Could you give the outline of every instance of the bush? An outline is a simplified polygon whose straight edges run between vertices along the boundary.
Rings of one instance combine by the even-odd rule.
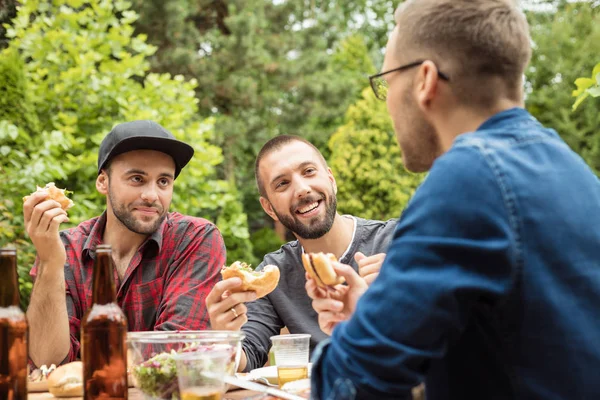
[[[186,214],[204,216],[216,222],[226,239],[228,251],[235,253],[237,247],[251,250],[247,229],[246,217],[236,204],[235,188],[215,178],[215,166],[222,162],[221,150],[209,143],[213,138],[212,121],[199,120],[194,80],[187,81],[181,76],[150,73],[147,59],[155,52],[142,35],[134,36],[132,24],[138,17],[126,1],[88,0],[23,0],[11,27],[7,27],[6,34],[10,40],[8,48],[0,54],[0,60],[12,60],[17,53],[27,62],[17,69],[5,64],[3,79],[9,83],[0,112],[11,123],[5,123],[0,134],[1,168],[10,179],[0,181],[0,193],[4,214],[1,223],[9,235],[2,235],[2,242],[27,243],[23,230],[21,197],[35,189],[35,185],[51,181],[74,192],[73,197],[76,206],[69,211],[72,225],[100,214],[105,207],[105,200],[95,189],[97,151],[101,140],[115,124],[138,119],[151,119],[166,127],[178,138],[191,144],[197,153],[176,182],[172,208]],[[21,250],[21,279],[26,288],[30,286],[27,273],[32,264],[33,250],[29,245]]]
[[[261,262],[265,255],[271,252],[278,250],[285,242],[279,238],[279,237],[273,229],[266,227],[260,229],[256,231],[251,234],[251,241],[253,245],[254,249],[254,256]]]
[[[404,168],[400,151],[388,113],[384,102],[377,100],[370,88],[364,90],[362,99],[350,107],[346,115],[346,123],[330,138],[329,145],[331,151],[330,166],[336,178],[338,189],[337,199],[339,211],[365,218],[383,220],[398,217],[422,179],[422,175],[412,174]]]

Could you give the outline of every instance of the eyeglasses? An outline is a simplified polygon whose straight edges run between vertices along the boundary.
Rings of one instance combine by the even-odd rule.
[[[387,81],[383,77],[383,76],[392,72],[400,71],[412,68],[422,64],[427,60],[421,60],[402,66],[370,76],[369,77],[371,87],[377,99],[382,100],[386,100],[387,96],[388,89],[388,85]],[[446,81],[450,81],[450,79],[447,75],[443,73],[438,70],[438,76],[442,79]]]

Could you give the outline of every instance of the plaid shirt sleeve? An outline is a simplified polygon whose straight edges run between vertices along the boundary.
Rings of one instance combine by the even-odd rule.
[[[70,348],[68,353],[64,360],[60,363],[62,364],[74,361],[79,358],[80,344],[79,338],[80,336],[80,328],[81,322],[76,314],[72,297],[67,286],[67,307],[69,319],[70,341]]]
[[[165,280],[161,303],[158,306],[155,330],[202,330],[210,328],[210,322],[205,303],[205,299],[215,284],[221,280],[220,270],[226,261],[226,252],[223,238],[216,226],[209,224],[200,227],[192,224],[185,233],[176,253],[174,262],[169,266],[169,270]]]
[[[70,348],[64,360],[59,364],[63,364],[77,360],[79,356],[80,343],[79,340],[80,319],[76,315],[73,299],[69,289],[69,283],[67,280],[66,285],[66,301],[69,321],[70,341]],[[37,258],[30,272],[30,277],[35,281],[39,267]],[[31,371],[39,366],[34,364],[30,357],[29,360],[29,364]]]

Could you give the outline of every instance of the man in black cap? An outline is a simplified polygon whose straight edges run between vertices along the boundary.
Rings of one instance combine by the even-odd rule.
[[[59,232],[60,224],[68,221],[67,214],[55,200],[46,200],[46,193],[39,191],[30,196],[24,204],[25,227],[37,251],[37,260],[31,272],[35,282],[27,315],[30,326],[30,357],[35,365],[67,363],[79,358],[79,334],[82,316],[91,304],[92,274],[96,245],[111,244],[118,277],[117,302],[127,316],[129,331],[206,329],[210,326],[204,298],[220,278],[220,270],[227,260],[223,240],[217,228],[209,221],[168,211],[172,197],[174,181],[193,155],[193,147],[176,139],[169,131],[153,121],[134,121],[117,125],[105,138],[100,146],[96,187],[107,199],[105,212],[100,216],[81,223],[77,227]]]

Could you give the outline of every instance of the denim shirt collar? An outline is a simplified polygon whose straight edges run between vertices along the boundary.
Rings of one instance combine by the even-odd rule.
[[[536,121],[534,117],[529,114],[525,109],[519,107],[515,107],[500,112],[494,115],[484,122],[476,131],[486,130],[491,129],[499,128],[508,124],[512,124],[527,120],[532,121]]]

